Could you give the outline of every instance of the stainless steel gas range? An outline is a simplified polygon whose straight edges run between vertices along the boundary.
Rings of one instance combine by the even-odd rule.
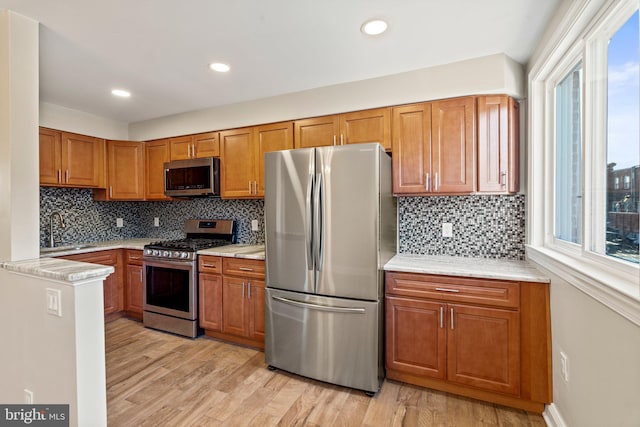
[[[236,228],[233,220],[216,220],[192,219],[186,221],[184,229],[187,236],[183,239],[157,242],[145,246],[143,254],[143,322],[144,326],[194,338],[200,334],[198,323],[198,290],[197,251],[214,247],[236,243]]]

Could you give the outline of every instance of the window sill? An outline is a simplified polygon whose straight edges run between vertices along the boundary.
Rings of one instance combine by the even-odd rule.
[[[640,276],[634,279],[615,275],[603,270],[597,264],[588,260],[575,258],[551,249],[543,247],[535,247],[527,245],[527,258],[531,261],[550,271],[635,324],[640,326]]]

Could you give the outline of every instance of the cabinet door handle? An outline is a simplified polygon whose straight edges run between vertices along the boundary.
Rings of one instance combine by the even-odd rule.
[[[143,282],[143,273],[141,269],[140,272],[140,282]]]
[[[196,157],[195,150],[195,144],[192,144],[192,147],[191,154],[194,159]]]
[[[65,172],[65,183],[68,183],[69,181],[69,173],[68,168]]]
[[[62,183],[61,178],[61,171],[62,170],[58,169],[57,174],[57,179],[58,183]]]
[[[435,174],[434,187],[435,185],[434,191],[438,191],[439,185],[439,176],[437,171]]]
[[[109,189],[109,197],[111,198],[113,197],[112,192],[113,194],[112,190],[112,186],[110,186]]]
[[[257,194],[257,180],[254,180],[254,194]]]
[[[251,181],[248,181],[248,188],[249,194],[252,194],[252,185]]]
[[[251,285],[249,281],[248,286],[248,299],[251,299]]]
[[[340,134],[340,145],[344,145],[344,138],[343,134]]]
[[[427,173],[425,175],[425,191],[429,192],[430,184],[430,175],[431,174]]]
[[[457,293],[460,291],[456,289],[442,288],[436,287],[435,290],[438,291],[444,292]]]
[[[501,174],[500,183],[502,187],[506,186],[506,181],[507,173],[506,171],[502,171]]]
[[[187,146],[188,150],[187,157],[190,158],[191,156],[191,146],[189,143]]]
[[[336,135],[334,135],[333,138],[333,145],[336,146]]]
[[[440,328],[443,329],[444,327],[444,307],[442,306],[440,306],[440,319],[439,317]]]
[[[238,269],[242,271],[250,271],[250,272],[254,271],[253,268],[243,267],[239,267]]]
[[[245,284],[243,281],[242,286],[242,298],[246,297],[245,296]]]
[[[450,308],[450,322],[451,330],[454,330],[454,309],[452,308]]]
[[[210,264],[204,263],[201,265],[204,267],[216,268],[218,267],[214,264]]]

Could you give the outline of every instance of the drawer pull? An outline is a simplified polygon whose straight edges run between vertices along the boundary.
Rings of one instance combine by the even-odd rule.
[[[460,292],[460,291],[456,289],[442,288],[437,287],[437,288],[434,289],[437,291],[445,292],[456,293]]]
[[[213,264],[211,264],[203,263],[202,266],[204,267],[217,268],[217,265]]]
[[[137,256],[130,256],[129,259],[134,260],[138,260],[141,258]]]
[[[251,268],[245,267],[239,267],[239,270],[244,271],[255,271]]]

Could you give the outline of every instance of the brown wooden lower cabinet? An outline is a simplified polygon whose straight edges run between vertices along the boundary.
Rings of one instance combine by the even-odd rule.
[[[544,405],[551,402],[551,361],[549,291],[548,284],[475,279],[395,272],[386,272],[386,365],[388,378],[540,413],[544,410]]]
[[[264,348],[264,261],[233,258],[224,258],[212,256],[199,256],[199,290],[200,294],[199,303],[199,321],[200,325],[208,336],[258,348]]]
[[[126,264],[124,290],[124,309],[127,315],[141,320],[143,311],[143,293],[144,289],[142,259],[142,250],[124,250]]]
[[[106,278],[103,283],[104,307],[104,314],[107,315],[115,314],[123,310],[123,288],[122,271],[121,250],[115,249],[95,252],[62,256],[61,258],[75,261],[91,263],[109,266],[113,266],[115,271]]]

